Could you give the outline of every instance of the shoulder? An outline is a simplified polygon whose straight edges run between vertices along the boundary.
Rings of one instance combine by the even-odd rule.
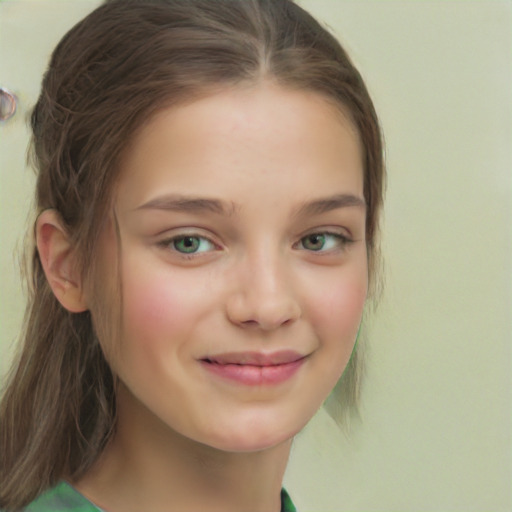
[[[291,499],[287,492],[284,488],[282,488],[281,493],[281,512],[298,512]]]
[[[55,487],[45,492],[24,508],[22,512],[101,512],[101,510],[95,506],[71,486],[65,482],[61,482]],[[297,512],[294,505],[284,487],[281,492],[282,512]]]
[[[55,487],[45,492],[28,505],[22,512],[102,512],[71,486],[65,482],[61,482]]]

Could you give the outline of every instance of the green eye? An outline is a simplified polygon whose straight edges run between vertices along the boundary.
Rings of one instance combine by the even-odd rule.
[[[184,253],[192,253],[196,252],[199,246],[200,242],[198,237],[192,237],[184,237],[173,240],[173,247],[178,251]]]
[[[324,252],[342,249],[352,241],[340,234],[325,232],[320,232],[318,233],[312,233],[304,237],[300,241],[300,245],[302,249],[314,252]]]
[[[207,239],[203,237],[197,236],[181,236],[175,238],[171,240],[169,245],[175,250],[180,253],[185,254],[192,254],[205,252],[210,251],[215,249],[213,243]]]
[[[305,249],[313,251],[319,251],[323,249],[325,245],[326,241],[326,235],[321,233],[316,233],[307,236],[302,239],[302,245]]]

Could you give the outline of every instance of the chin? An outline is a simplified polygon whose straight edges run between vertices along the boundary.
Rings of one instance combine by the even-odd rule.
[[[276,422],[259,422],[254,422],[243,428],[230,428],[224,429],[221,435],[210,438],[208,444],[212,447],[226,452],[239,453],[246,453],[264,451],[275,447],[291,440],[304,427],[303,423],[299,426],[286,425],[277,425]]]
[[[294,435],[281,438],[277,438],[274,436],[268,436],[264,438],[260,438],[256,439],[249,436],[245,439],[236,439],[222,440],[217,443],[211,445],[212,447],[221,451],[232,453],[254,453],[272,449],[292,439]]]

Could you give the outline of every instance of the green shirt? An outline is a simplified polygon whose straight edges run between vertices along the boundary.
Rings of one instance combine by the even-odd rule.
[[[47,491],[41,495],[24,509],[25,512],[103,512],[99,508],[92,503],[66,482],[61,482],[55,487]],[[286,491],[282,488],[281,495],[281,512],[297,512],[295,507]]]

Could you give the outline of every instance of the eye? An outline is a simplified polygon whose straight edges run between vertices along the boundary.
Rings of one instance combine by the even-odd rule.
[[[339,249],[341,249],[351,241],[348,238],[340,234],[325,232],[318,233],[312,233],[302,238],[299,243],[300,248],[310,251],[317,252],[324,252]]]
[[[162,244],[180,253],[188,255],[193,254],[202,253],[215,250],[216,248],[212,241],[204,237],[196,235],[180,235],[164,241]]]

